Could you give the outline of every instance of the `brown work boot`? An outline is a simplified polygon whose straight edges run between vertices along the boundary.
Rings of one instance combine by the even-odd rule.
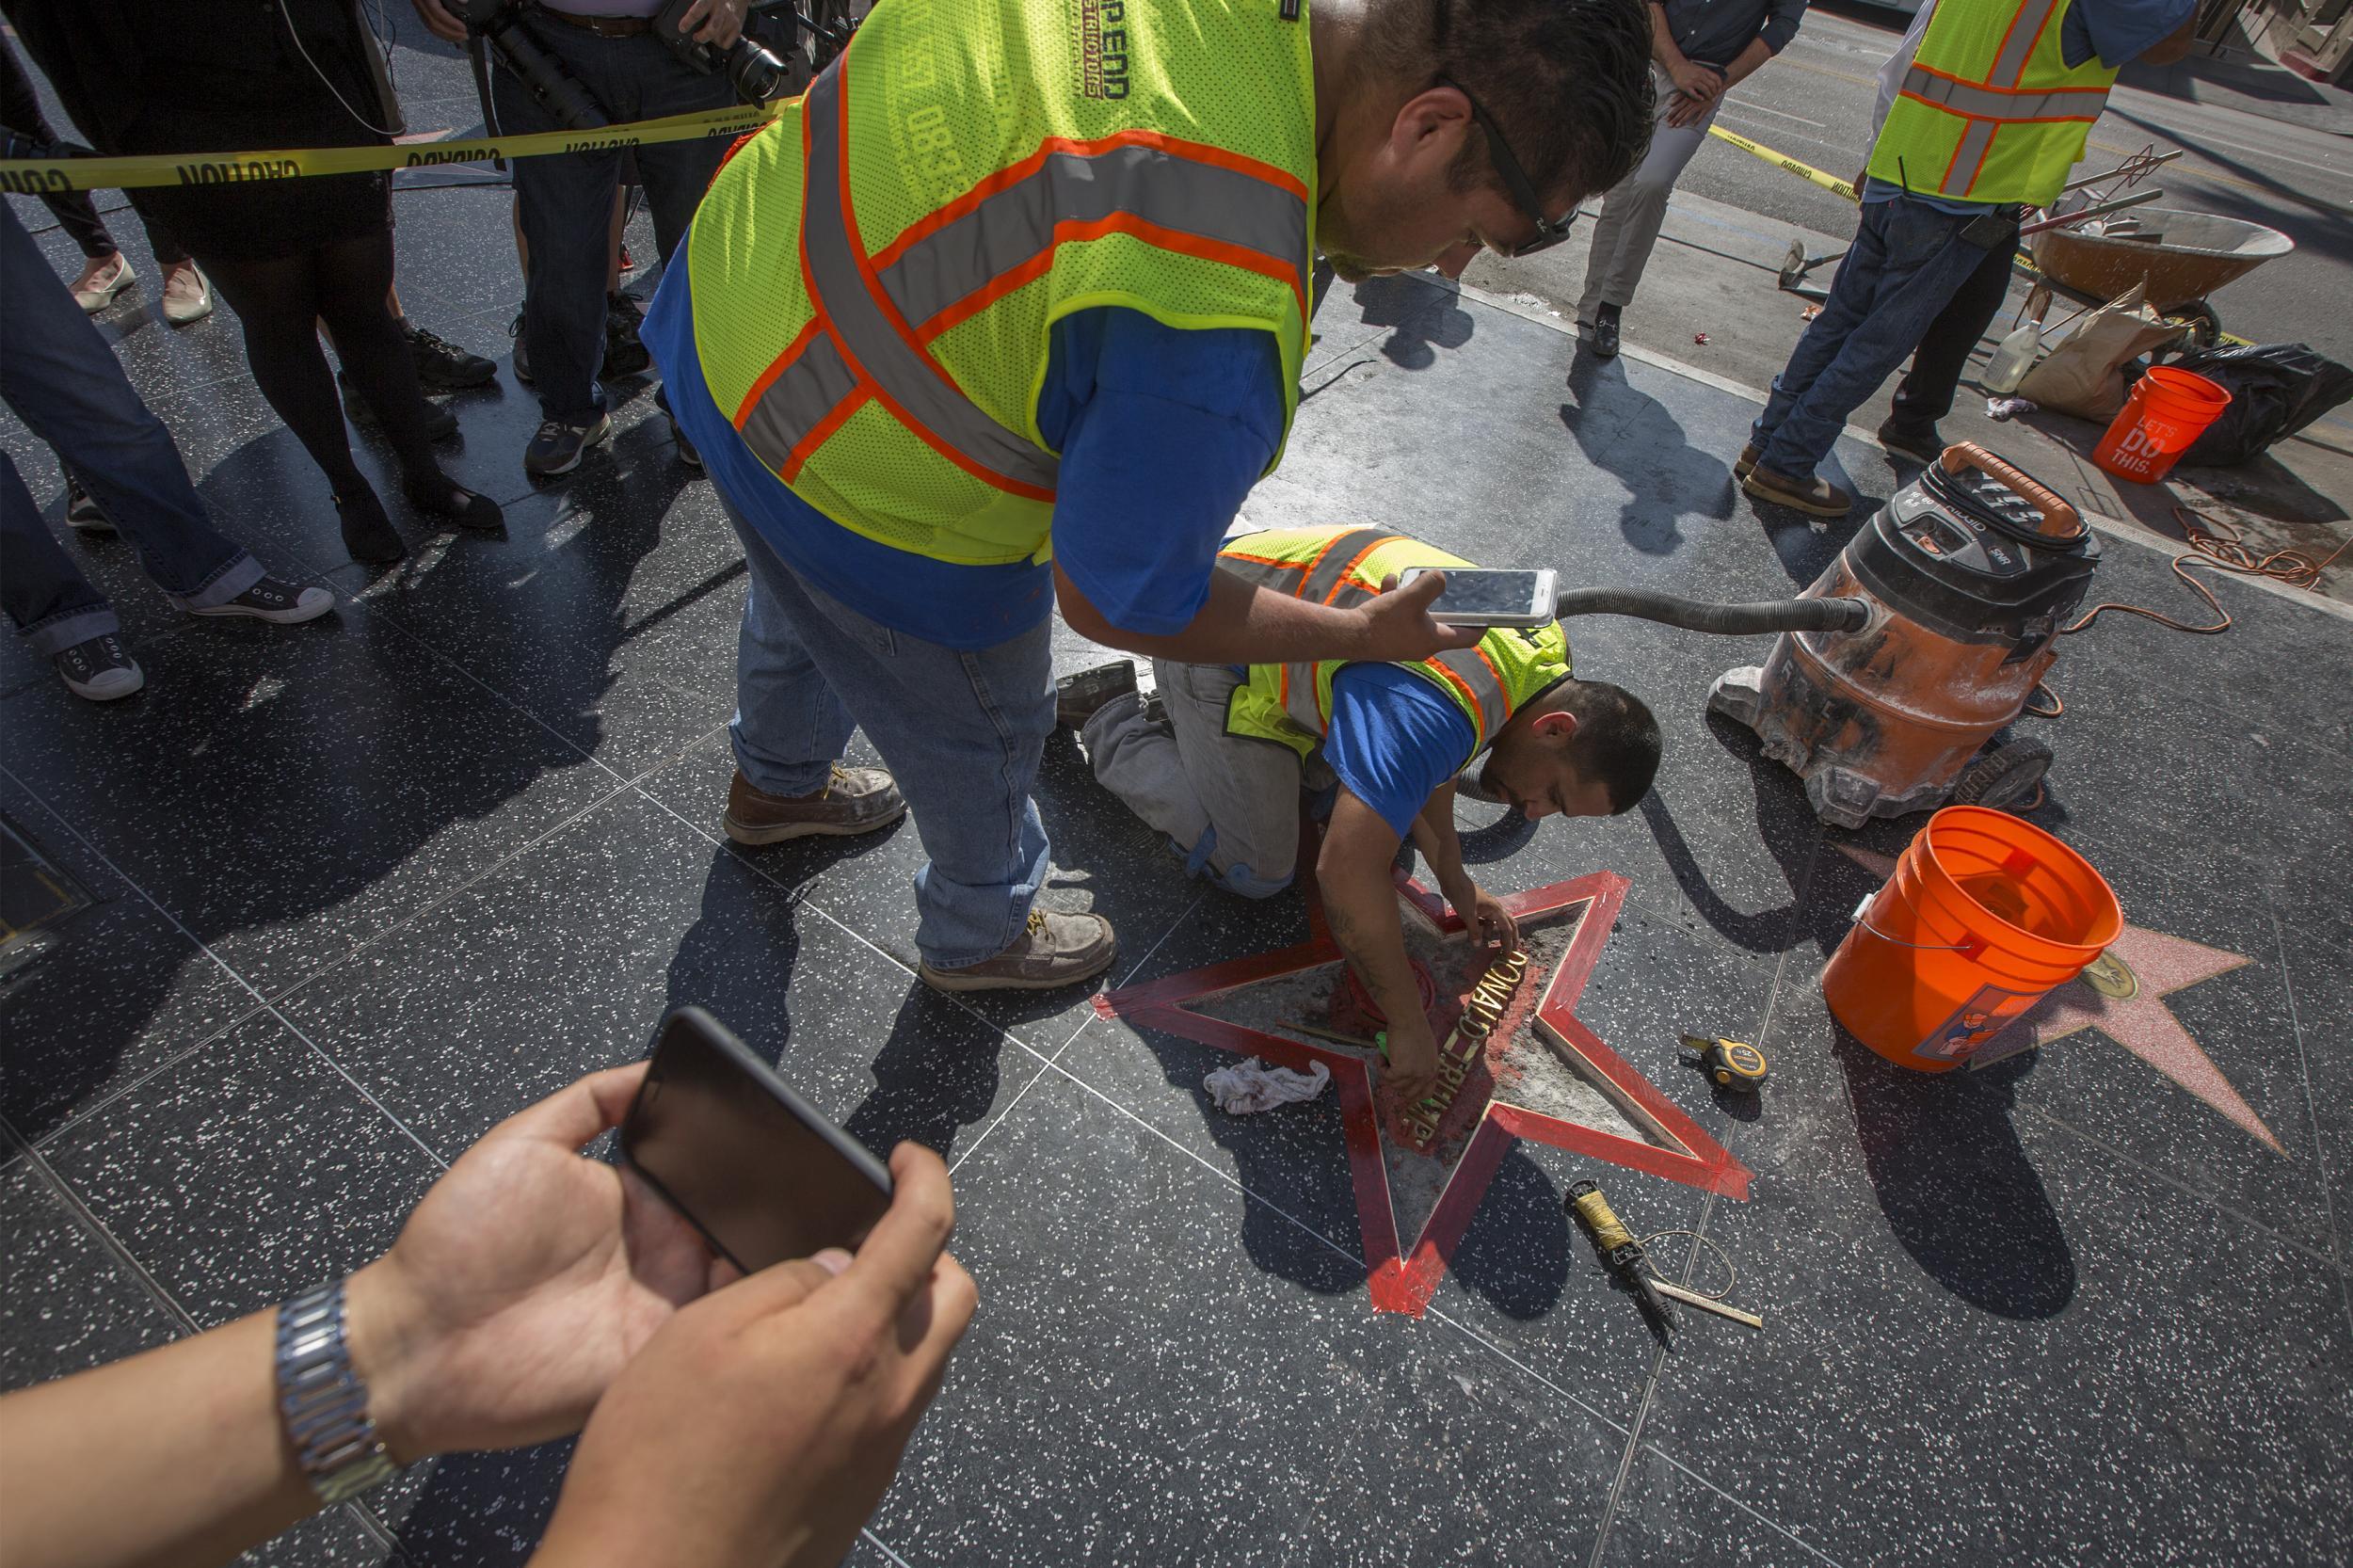
[[[1056,718],[1058,727],[1075,731],[1082,729],[1095,713],[1116,697],[1136,693],[1139,689],[1135,664],[1125,660],[1062,678],[1056,683]]]
[[[905,801],[888,774],[879,768],[835,766],[825,786],[812,793],[795,797],[770,794],[755,787],[738,770],[731,781],[722,826],[729,839],[750,847],[805,836],[853,836],[874,831],[898,820],[906,810]]]
[[[972,991],[993,989],[1049,989],[1086,981],[1105,970],[1116,956],[1116,940],[1110,921],[1096,914],[1065,914],[1032,908],[1024,934],[1006,951],[979,964],[954,968],[936,968],[926,960],[919,973],[926,984],[944,991]]]
[[[1733,467],[1735,479],[1745,480],[1760,459],[1762,455],[1761,448],[1753,442],[1745,444]]]
[[[1751,496],[1814,516],[1834,518],[1846,516],[1852,506],[1854,498],[1818,475],[1803,480],[1793,479],[1760,466],[1753,466],[1741,480],[1742,488]]]

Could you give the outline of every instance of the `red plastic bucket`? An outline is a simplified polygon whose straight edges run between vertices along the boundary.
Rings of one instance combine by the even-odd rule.
[[[2123,917],[2114,892],[2090,864],[2051,834],[2005,812],[1969,805],[1941,808],[1906,849],[1888,881],[1869,902],[1822,973],[1822,993],[1838,1021],[1874,1051],[1902,1065],[1934,1073],[1959,1066],[2053,989],[2073,980],[2121,933]]]
[[[2169,366],[2155,366],[2137,380],[2125,404],[2103,436],[2092,455],[2097,465],[2119,477],[2137,483],[2154,483],[2163,478],[2176,460],[2221,413],[2231,401],[2230,394],[2211,379]]]

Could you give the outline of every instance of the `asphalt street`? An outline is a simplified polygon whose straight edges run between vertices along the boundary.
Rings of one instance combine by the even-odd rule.
[[[2265,224],[2294,238],[2297,250],[2218,292],[2214,300],[2227,329],[2257,342],[2304,341],[2344,362],[2353,359],[2353,137],[2121,84],[2091,135],[2085,168],[2109,168],[2145,146],[2180,147],[2185,155],[2154,178],[2166,194],[2159,206],[2214,213]],[[1817,8],[1787,49],[1733,91],[1719,119],[1722,126],[1845,179],[1861,166],[1868,145],[1877,72],[1900,40],[1904,19],[1892,12],[1833,13]],[[1842,237],[1853,229],[1852,204],[1711,137],[1686,170],[1681,188],[1774,219]]]

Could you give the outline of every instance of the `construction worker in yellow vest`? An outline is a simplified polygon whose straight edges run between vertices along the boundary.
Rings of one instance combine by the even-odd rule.
[[[2060,195],[2121,67],[2134,58],[2176,59],[2190,44],[2195,0],[1937,0],[1873,146],[1860,189],[1861,223],[1822,310],[1800,339],[1733,470],[1748,494],[1815,516],[1843,517],[1854,504],[1849,492],[1816,473],[1852,411],[1918,346],[1952,297],[1990,253],[2014,250],[2023,208],[2047,206]]]
[[[1509,951],[1517,939],[1513,918],[1468,875],[1453,821],[1457,776],[1472,767],[1478,793],[1532,818],[1623,813],[1648,792],[1660,757],[1660,731],[1646,706],[1620,686],[1573,678],[1564,634],[1557,621],[1536,629],[1489,629],[1473,647],[1392,664],[1343,659],[1248,665],[1155,660],[1152,695],[1115,694],[1086,715],[1069,710],[1097,778],[1170,841],[1191,871],[1245,896],[1266,897],[1289,886],[1296,864],[1303,780],[1331,801],[1315,874],[1331,931],[1386,1019],[1387,1081],[1408,1105],[1431,1090],[1438,1066],[1438,1046],[1418,1003],[1389,868],[1410,835],[1442,892],[1474,934]],[[1313,602],[1361,603],[1404,568],[1468,566],[1463,559],[1410,537],[1369,529],[1327,528],[1254,533],[1226,541],[1220,565],[1266,591]]]
[[[1192,661],[1418,658],[1477,639],[1427,616],[1435,583],[1343,606],[1307,603],[1212,568],[1242,494],[1278,460],[1296,405],[1316,254],[1350,280],[1555,243],[1579,198],[1615,183],[1640,153],[1649,120],[1642,0],[886,0],[800,104],[734,151],[713,182],[644,327],[676,418],[730,511],[750,565],[725,830],[740,844],[871,831],[911,810],[929,860],[917,877],[920,976],[946,990],[1065,985],[1111,965],[1114,936],[1103,918],[1032,907],[1050,858],[1030,788],[1053,720],[1049,616],[1118,649]],[[885,768],[841,765],[852,729],[863,727]]]

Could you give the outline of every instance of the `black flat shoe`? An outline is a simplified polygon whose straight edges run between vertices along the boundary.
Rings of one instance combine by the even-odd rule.
[[[1620,351],[1620,313],[1617,309],[1605,306],[1597,309],[1592,329],[1591,347],[1595,356],[1604,359],[1615,358]]]
[[[352,495],[334,497],[344,541],[353,560],[368,564],[383,564],[396,561],[407,553],[405,543],[393,528],[374,490],[363,488]]]
[[[496,532],[504,527],[503,512],[496,503],[487,497],[465,489],[445,476],[438,473],[427,477],[404,480],[404,490],[409,501],[423,512],[455,522],[462,528]]]

